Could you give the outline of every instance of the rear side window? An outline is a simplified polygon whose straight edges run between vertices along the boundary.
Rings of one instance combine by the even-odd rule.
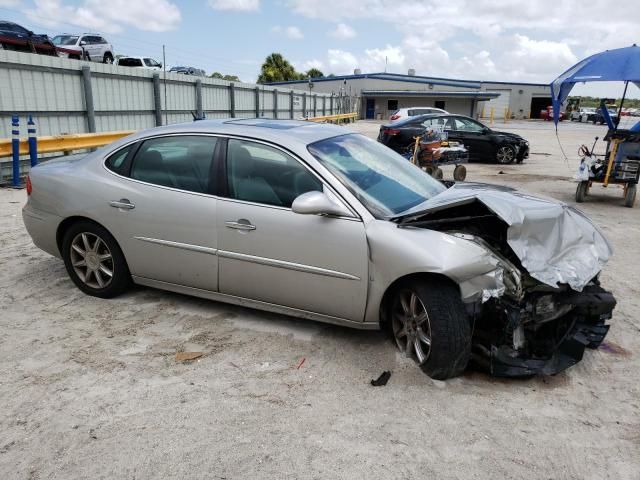
[[[142,62],[140,59],[136,58],[122,58],[118,60],[118,65],[128,67],[140,67],[142,66]]]
[[[132,163],[130,177],[134,179],[161,186],[169,187],[199,193],[212,193],[214,185],[212,170],[213,158],[217,141],[216,137],[187,135],[157,138],[144,141],[140,148],[136,153]]]

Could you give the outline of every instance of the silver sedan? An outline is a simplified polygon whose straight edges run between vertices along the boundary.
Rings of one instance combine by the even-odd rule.
[[[122,293],[133,283],[350,327],[387,330],[399,348],[433,378],[443,379],[459,375],[471,361],[497,375],[514,376],[557,372],[579,361],[586,347],[597,347],[605,337],[616,299],[599,285],[598,275],[611,253],[607,240],[585,216],[568,206],[497,187],[465,183],[444,185],[379,143],[339,127],[305,122],[254,119],[248,120],[201,121],[146,130],[89,154],[48,161],[32,169],[28,183],[29,200],[23,210],[24,222],[36,246],[64,260],[70,278],[84,293],[108,299]]]

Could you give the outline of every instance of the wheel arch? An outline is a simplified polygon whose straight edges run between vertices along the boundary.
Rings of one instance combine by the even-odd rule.
[[[121,251],[123,251],[119,243],[115,238],[111,232],[102,224],[98,222],[91,218],[83,216],[77,215],[76,216],[66,217],[58,226],[56,232],[56,244],[61,255],[63,255],[62,248],[62,244],[65,234],[71,226],[79,222],[84,221],[92,223],[106,230],[113,237]]]
[[[385,290],[382,296],[379,307],[379,320],[380,328],[383,330],[387,329],[389,324],[388,319],[388,310],[395,291],[406,282],[417,281],[434,281],[444,283],[455,286],[455,288],[460,292],[460,288],[457,282],[444,274],[431,272],[414,272],[399,277],[389,284]]]

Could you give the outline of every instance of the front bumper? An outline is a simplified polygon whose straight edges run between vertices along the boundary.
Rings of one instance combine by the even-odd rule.
[[[532,334],[528,340],[531,348],[516,349],[513,345],[503,344],[493,344],[484,349],[485,355],[473,354],[479,365],[484,366],[493,376],[508,377],[525,377],[539,374],[554,375],[576,364],[582,360],[586,348],[594,349],[598,348],[608,333],[609,326],[604,323],[612,317],[612,312],[616,304],[613,294],[596,285],[586,286],[583,292],[572,292],[559,299],[558,305],[572,305],[572,310],[564,316],[546,324],[539,332],[555,332],[547,337],[539,334]],[[513,315],[509,320],[514,321]]]

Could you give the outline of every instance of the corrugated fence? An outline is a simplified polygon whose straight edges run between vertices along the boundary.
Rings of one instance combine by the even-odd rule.
[[[11,51],[0,50],[0,138],[9,138],[11,133],[11,115],[19,114],[21,137],[26,137],[26,119],[29,114],[33,115],[39,135],[48,135],[142,129],[167,124],[192,121],[192,113],[209,118],[250,118],[257,117],[289,119],[338,113],[337,100],[329,95],[214,79],[107,65]],[[4,165],[0,165],[0,177],[4,172]]]

